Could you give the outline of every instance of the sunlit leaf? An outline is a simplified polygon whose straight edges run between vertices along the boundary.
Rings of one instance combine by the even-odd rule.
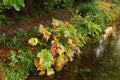
[[[25,7],[24,1],[22,0],[17,0],[17,4],[22,7]]]
[[[73,42],[72,38],[68,38],[67,41],[68,44],[71,45],[73,44]]]
[[[56,61],[56,65],[55,63],[56,70],[61,70],[64,65],[65,65],[68,60],[68,58],[63,54],[59,56],[58,57]]]
[[[98,5],[98,8],[105,11],[109,11],[110,10],[112,5],[108,2],[100,1],[99,0],[97,7]]]
[[[47,75],[49,76],[54,74],[54,72],[53,68],[47,68]]]
[[[70,37],[70,32],[67,30],[64,31],[64,35],[67,39],[67,37]]]
[[[40,24],[39,27],[39,33],[43,34],[43,38],[46,39],[47,42],[50,37],[51,33],[45,29],[43,25]]]
[[[44,37],[46,40],[47,42],[50,37],[51,33],[47,31],[44,31],[43,35],[43,39]]]
[[[51,53],[54,57],[57,53],[57,47],[54,43],[53,45],[52,43],[51,47],[50,51],[51,49]]]
[[[58,45],[57,43],[57,48],[58,46],[57,51],[57,52],[59,55],[63,54],[66,50],[66,49],[63,45],[59,43]]]
[[[52,22],[53,26],[54,29],[59,27],[59,21],[55,19],[54,18]]]
[[[76,28],[71,25],[70,24],[68,28],[70,33],[70,34],[74,35],[72,36],[76,35],[77,31],[78,30],[74,29]]]
[[[34,64],[37,68],[39,65],[39,60],[37,59],[34,60]]]
[[[39,41],[38,38],[30,38],[28,41],[29,44],[33,46],[37,45]]]
[[[45,71],[41,71],[40,70],[39,75],[41,75],[41,76],[45,74]]]
[[[39,26],[39,33],[43,34],[45,30],[43,25],[41,23]]]
[[[53,59],[53,57],[49,50],[45,49],[43,51],[42,49],[39,57],[41,62],[40,63],[41,66],[45,69],[49,67],[51,67]]]
[[[67,52],[67,56],[69,57],[70,61],[74,61],[73,60],[74,55],[71,49],[68,49]]]

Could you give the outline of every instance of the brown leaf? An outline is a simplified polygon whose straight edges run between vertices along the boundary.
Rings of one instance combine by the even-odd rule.
[[[39,64],[39,60],[37,59],[34,60],[34,64],[38,69]]]

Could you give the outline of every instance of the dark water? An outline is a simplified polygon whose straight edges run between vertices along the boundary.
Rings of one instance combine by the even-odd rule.
[[[52,76],[39,76],[35,74],[31,74],[27,80],[120,80],[120,34],[119,32],[115,38],[109,38],[108,40],[104,41],[101,39],[93,39],[89,41],[87,45],[82,49],[82,52],[80,57],[75,57],[75,60],[72,62],[68,62],[70,63],[66,65],[62,71],[54,73],[56,74]],[[120,33],[120,30],[119,31]]]

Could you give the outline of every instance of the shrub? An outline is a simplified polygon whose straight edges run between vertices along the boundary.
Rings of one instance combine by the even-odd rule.
[[[33,62],[34,56],[31,51],[24,51],[22,50],[17,52],[13,50],[10,50],[9,56],[7,57],[4,63],[0,64],[1,66],[0,67],[4,70],[5,74],[5,80],[25,80],[30,73],[30,71],[34,71],[34,63]]]
[[[13,7],[16,9],[14,10],[20,11],[20,8],[25,6],[24,2],[22,1],[24,0],[3,0],[3,4],[8,8]]]
[[[112,4],[112,3],[99,0],[97,1],[92,1],[88,3],[81,3],[78,7],[78,13],[81,14],[81,15],[84,19],[86,16],[90,16],[89,17],[91,21],[92,22],[98,25],[103,29],[107,26],[109,26],[113,24],[115,20],[117,15],[119,12],[119,8],[118,8]]]
[[[47,0],[45,2],[44,1],[45,9],[49,11],[54,8],[58,8],[69,9],[73,7],[74,1],[75,0],[51,0],[53,1],[49,0]]]
[[[44,26],[42,25],[39,26],[39,34],[38,38],[33,37],[29,39],[28,43],[34,47],[39,46],[40,50],[38,53],[37,57],[34,62],[35,65],[38,71],[40,71],[39,73],[40,75],[44,75],[46,73],[48,75],[54,74],[54,70],[57,71],[61,70],[68,61],[72,61],[75,54],[76,53],[80,54],[80,47],[82,47],[84,43],[82,42],[83,38],[81,34],[79,33],[78,33],[77,29],[75,29],[73,25],[67,22],[64,22],[64,23],[61,21],[53,19],[53,23],[52,21],[53,27],[50,27],[44,28]],[[41,43],[43,43],[46,45],[41,45]],[[41,36],[43,37],[40,37]]]
[[[4,20],[5,22],[6,16],[4,14],[4,8],[1,0],[0,2],[0,25],[3,25]]]

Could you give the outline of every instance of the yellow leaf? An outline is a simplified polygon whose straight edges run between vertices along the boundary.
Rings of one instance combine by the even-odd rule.
[[[40,60],[39,59],[35,59],[34,61],[34,65],[35,65],[38,71],[43,70],[42,66],[38,63],[41,63],[39,62]]]
[[[42,65],[43,61],[43,59],[42,56],[40,60],[39,58],[39,65]]]
[[[38,41],[39,42],[38,38],[30,38],[28,41],[29,44],[33,46],[37,45]]]
[[[59,21],[54,19],[52,23],[53,25],[53,27],[54,29],[59,27]]]
[[[39,27],[39,33],[43,34],[43,38],[46,39],[47,42],[50,37],[51,33],[49,31],[45,30],[44,26],[40,24]]]
[[[45,30],[43,25],[41,23],[39,26],[39,33],[43,34]]]
[[[34,60],[34,64],[37,68],[39,65],[39,60],[37,59]]]
[[[57,68],[62,67],[66,64],[66,63],[68,60],[63,53],[62,55],[60,55],[57,59],[56,63],[56,67],[59,67]]]
[[[58,46],[57,53],[60,55],[64,53],[65,51],[65,47],[61,44],[56,45]]]
[[[43,34],[43,36],[46,40],[47,42],[50,37],[51,33],[46,30],[45,30]]]
[[[67,42],[69,45],[73,44],[73,42],[72,38],[68,38],[67,41]]]

